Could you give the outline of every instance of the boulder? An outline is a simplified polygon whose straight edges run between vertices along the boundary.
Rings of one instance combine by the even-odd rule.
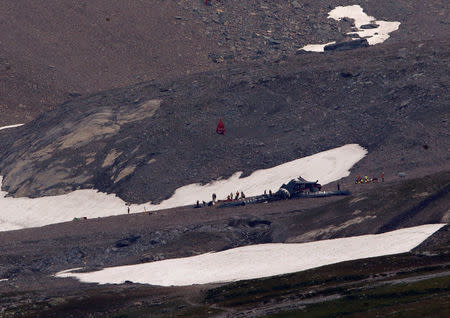
[[[370,23],[370,24],[361,25],[360,28],[361,29],[374,29],[379,27],[379,25],[374,23]]]
[[[357,40],[348,41],[332,44],[327,45],[324,47],[324,51],[341,51],[354,49],[358,48],[367,47],[369,46],[368,41],[365,39],[355,39]]]

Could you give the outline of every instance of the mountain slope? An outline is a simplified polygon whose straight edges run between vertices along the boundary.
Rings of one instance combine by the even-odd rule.
[[[256,169],[266,168],[344,144],[357,143],[369,150],[369,154],[356,168],[364,175],[378,175],[384,170],[391,178],[399,172],[439,171],[448,167],[448,73],[449,57],[446,41],[434,41],[421,46],[413,42],[407,45],[376,46],[347,52],[301,55],[283,63],[260,65],[246,65],[188,76],[175,80],[155,81],[99,93],[65,103],[25,126],[17,128],[3,147],[0,170],[4,178],[3,189],[16,196],[36,196],[62,193],[78,188],[94,188],[116,193],[123,199],[134,202],[158,201],[170,196],[176,188],[190,183],[205,182],[240,171],[246,174]],[[226,135],[217,135],[214,130],[219,117],[223,117],[227,130]]]
[[[37,0],[32,2],[23,0],[3,0],[0,15],[0,111],[0,126],[28,121],[65,100],[78,96],[158,78],[215,69],[221,64],[233,64],[244,61],[260,61],[264,63],[284,59],[296,53],[299,48],[312,43],[325,43],[335,40],[343,40],[352,28],[352,20],[346,19],[339,22],[328,18],[328,12],[336,6],[361,4],[366,13],[380,20],[401,22],[400,30],[392,33],[388,42],[396,43],[446,38],[450,32],[448,1],[438,0],[424,2],[373,0],[361,2],[344,0],[331,2],[327,0],[308,2],[301,1],[265,0],[232,1],[228,0],[210,1],[211,6],[205,6],[203,0],[153,1],[134,1],[130,2],[99,0],[83,1],[76,3],[66,0]]]

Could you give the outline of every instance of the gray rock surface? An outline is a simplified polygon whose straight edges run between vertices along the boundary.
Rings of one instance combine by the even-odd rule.
[[[4,176],[3,189],[15,196],[38,196],[64,193],[80,188],[96,188],[102,191],[115,193],[127,201],[136,202],[160,201],[171,196],[175,189],[187,184],[208,182],[220,177],[226,178],[237,171],[245,171],[243,175],[348,143],[357,143],[369,150],[368,156],[355,167],[373,175],[403,171],[411,175],[420,170],[437,171],[449,163],[448,112],[448,72],[449,58],[446,42],[434,42],[434,46],[400,45],[387,47],[376,46],[358,50],[304,55],[255,68],[250,65],[182,77],[176,80],[160,80],[103,92],[67,102],[26,125],[5,133],[0,144],[0,173]],[[227,131],[225,135],[217,135],[215,129],[220,116],[224,120]]]

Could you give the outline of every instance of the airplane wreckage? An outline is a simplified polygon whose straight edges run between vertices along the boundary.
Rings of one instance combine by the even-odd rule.
[[[219,208],[238,206],[276,201],[300,198],[312,198],[344,195],[348,195],[351,193],[346,190],[341,190],[338,184],[338,191],[321,191],[322,186],[316,181],[307,181],[301,177],[296,178],[298,179],[293,179],[286,184],[283,184],[277,192],[242,198],[231,200],[219,200],[216,202],[211,201],[207,204],[208,206],[215,205]],[[203,206],[198,203],[194,207],[199,207]],[[213,195],[213,199],[215,199],[215,195]],[[203,205],[205,207],[205,201]]]

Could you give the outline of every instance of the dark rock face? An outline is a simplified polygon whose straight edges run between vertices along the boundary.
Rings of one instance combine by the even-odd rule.
[[[131,235],[129,236],[124,238],[116,242],[115,245],[116,248],[120,248],[129,246],[136,242],[137,240],[141,238],[141,236],[139,235]]]
[[[361,25],[360,28],[363,29],[374,29],[379,27],[379,25],[374,23],[370,23],[370,24]]]
[[[233,227],[252,227],[250,228],[259,227],[264,227],[269,228],[271,224],[271,221],[263,219],[260,219],[253,216],[244,216],[240,217],[236,217],[229,220],[228,225],[228,226]]]
[[[327,45],[324,47],[324,51],[341,51],[350,50],[358,48],[367,47],[369,46],[368,41],[365,39],[359,39],[355,40],[343,42],[332,44]]]
[[[226,178],[238,170],[246,175],[257,169],[267,168],[308,155],[349,143],[358,143],[369,150],[369,156],[357,166],[377,175],[381,170],[401,171],[442,165],[448,162],[448,124],[446,118],[448,111],[448,53],[446,42],[436,42],[420,47],[413,43],[403,59],[398,59],[399,46],[376,46],[365,49],[320,55],[303,55],[291,60],[259,67],[245,66],[189,76],[173,81],[149,82],[129,87],[103,92],[80,99],[72,100],[26,125],[7,133],[1,143],[0,172],[4,176],[3,189],[15,196],[36,196],[60,194],[79,188],[96,187],[102,191],[113,192],[128,201],[137,202],[158,201],[171,196],[175,189],[186,184],[208,182],[220,177]],[[227,134],[218,136],[215,130],[219,117],[223,118]]]
[[[22,161],[11,169],[5,179],[5,183],[15,190],[18,197],[30,192],[30,183],[24,182],[26,178],[30,178],[30,173],[39,167],[47,166],[39,176],[35,174],[33,183],[39,187],[45,187],[48,194],[57,194],[84,184],[96,184],[101,187],[115,181],[110,179],[103,179],[95,174],[86,174],[80,171],[74,173],[73,169],[82,169],[98,160],[96,147],[117,134],[122,126],[131,125],[146,118],[152,117],[159,107],[161,100],[151,100],[124,107],[117,107],[106,105],[94,108],[82,114],[73,109],[66,109],[55,117],[50,116],[49,122],[52,127],[41,136],[35,135],[32,140],[26,138],[13,143],[12,148],[26,144],[29,150],[26,154],[22,154]],[[113,150],[105,155],[101,166],[107,168],[113,164],[115,159],[122,154]],[[136,164],[130,164],[117,174],[117,182],[134,171]],[[62,154],[71,154],[67,157],[57,162],[50,163],[52,156],[57,153]],[[77,149],[85,149],[79,153]],[[40,148],[44,146],[45,150]]]

